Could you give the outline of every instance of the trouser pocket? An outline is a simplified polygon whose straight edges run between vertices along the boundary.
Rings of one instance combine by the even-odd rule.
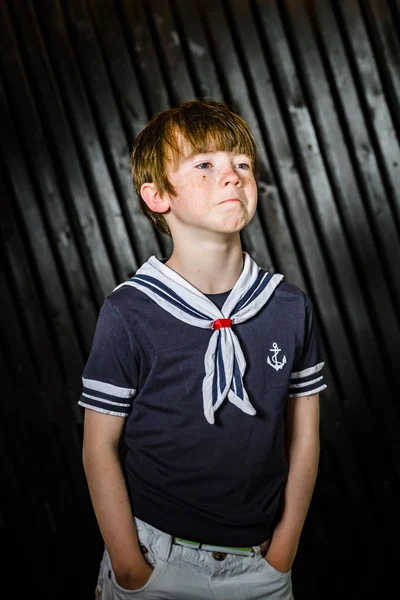
[[[153,572],[145,585],[136,590],[128,590],[120,586],[116,579],[107,550],[105,548],[100,566],[95,595],[95,600],[126,600],[135,596],[145,598],[149,597],[148,592],[157,590],[161,580],[167,568],[168,563],[158,557],[155,549],[156,541],[155,536],[145,529],[138,527],[138,534],[139,544],[143,556],[147,563],[153,568]]]

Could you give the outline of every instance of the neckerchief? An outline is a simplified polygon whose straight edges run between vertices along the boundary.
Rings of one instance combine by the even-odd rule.
[[[131,279],[117,286],[114,291],[125,285],[135,287],[155,301],[160,307],[181,321],[196,327],[213,330],[204,358],[205,374],[202,387],[204,415],[211,425],[215,422],[214,414],[226,398],[246,414],[255,415],[256,411],[250,402],[243,383],[246,361],[238,339],[232,327],[250,319],[266,304],[276,288],[283,278],[282,274],[272,274],[261,269],[247,252],[243,252],[244,262],[242,273],[230,293],[221,310],[207,297],[177,273],[152,256],[140,267]]]

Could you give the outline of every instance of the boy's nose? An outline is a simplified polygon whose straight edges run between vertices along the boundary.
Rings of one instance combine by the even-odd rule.
[[[222,181],[223,185],[227,185],[228,183],[232,183],[236,185],[240,184],[240,178],[238,174],[233,167],[228,167],[230,168],[227,168],[222,177]]]

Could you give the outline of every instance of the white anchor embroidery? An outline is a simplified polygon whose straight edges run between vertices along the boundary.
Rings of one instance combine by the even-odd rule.
[[[273,347],[269,350],[274,353],[272,357],[268,356],[267,359],[268,364],[277,371],[278,371],[283,368],[283,367],[286,363],[286,358],[285,354],[280,362],[278,359],[278,355],[281,351],[282,350],[278,348],[278,346],[276,342],[273,343]]]

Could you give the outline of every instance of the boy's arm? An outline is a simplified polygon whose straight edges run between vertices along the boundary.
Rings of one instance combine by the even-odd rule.
[[[124,418],[101,413],[86,408],[84,422],[83,464],[93,507],[104,543],[108,551],[114,572],[119,584],[126,589],[138,589],[144,585],[150,577],[152,570],[141,554],[134,520],[119,456],[119,442],[125,423]]]
[[[282,515],[280,520],[275,528],[269,549],[265,557],[268,562],[279,571],[286,572],[291,569],[296,554],[301,533],[309,507],[315,484],[318,468],[320,446],[319,441],[319,393],[308,396],[289,398],[286,410],[286,435],[289,465],[289,472],[284,494],[284,502]]]

